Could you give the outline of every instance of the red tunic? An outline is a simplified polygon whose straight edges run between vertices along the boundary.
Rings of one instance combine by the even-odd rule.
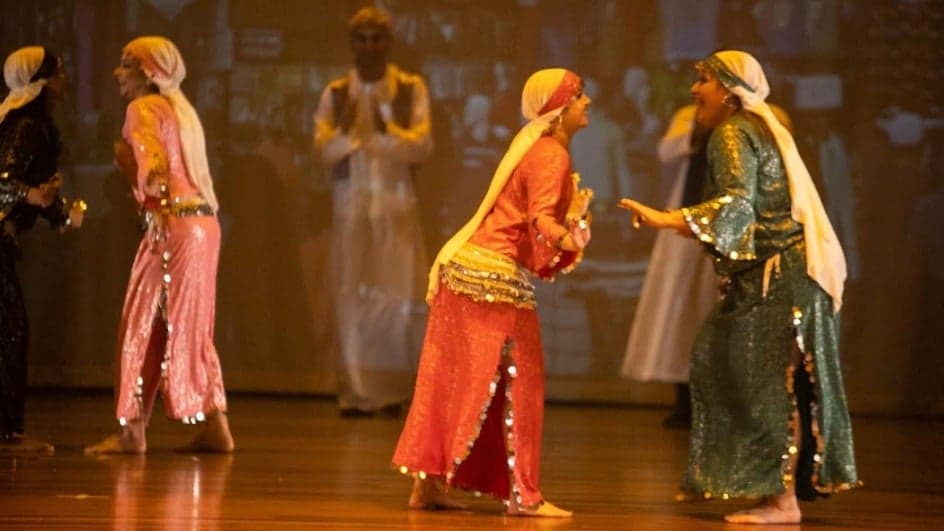
[[[523,158],[517,167],[489,213],[471,238],[472,243],[500,253],[542,278],[549,279],[556,272],[572,263],[577,253],[559,251],[557,244],[568,232],[562,223],[573,196],[573,184],[570,178],[571,171],[569,154],[562,145],[551,137],[546,136],[539,139]]]

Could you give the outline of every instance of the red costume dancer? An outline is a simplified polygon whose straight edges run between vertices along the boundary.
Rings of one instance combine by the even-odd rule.
[[[122,428],[121,433],[87,449],[91,453],[139,453],[145,451],[144,431],[158,391],[162,394],[166,416],[190,424],[207,421],[206,427],[193,443],[183,449],[198,451],[231,451],[233,445],[225,415],[226,401],[218,355],[213,343],[216,279],[220,242],[220,229],[216,214],[218,207],[207,163],[203,130],[195,111],[178,87],[186,74],[183,60],[174,44],[162,37],[144,37],[131,41],[124,49],[121,65],[115,71],[123,95],[130,99],[116,161],[129,175],[134,196],[143,213],[146,229],[133,264],[119,329],[118,352],[119,367],[116,416]]]
[[[586,210],[589,193],[577,193],[567,148],[571,136],[587,123],[586,108],[591,100],[582,94],[580,77],[564,69],[549,69],[534,73],[525,85],[521,111],[530,121],[516,136],[495,173],[488,192],[476,215],[442,248],[432,268],[427,298],[430,312],[413,401],[393,459],[399,470],[416,478],[410,506],[418,508],[459,506],[445,496],[446,485],[486,493],[507,501],[509,514],[544,516],[571,516],[544,500],[538,486],[542,429],[544,371],[543,354],[531,275],[550,280],[556,272],[572,269],[590,237],[589,228],[580,217]]]

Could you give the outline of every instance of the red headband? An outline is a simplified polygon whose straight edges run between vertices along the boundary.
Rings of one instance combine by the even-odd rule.
[[[544,114],[568,104],[576,96],[580,93],[582,83],[580,77],[567,69],[562,80],[551,96],[538,113],[540,116]]]

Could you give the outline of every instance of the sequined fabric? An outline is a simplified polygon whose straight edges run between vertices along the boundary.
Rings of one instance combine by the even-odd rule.
[[[58,195],[49,207],[43,208],[27,204],[25,200],[28,188],[35,187],[50,181],[58,170],[58,158],[60,154],[59,133],[43,101],[35,100],[22,108],[11,111],[0,125],[0,220],[11,222],[8,226],[14,233],[31,228],[39,217],[46,219],[52,227],[62,226],[67,218],[66,201]]]
[[[28,333],[26,309],[15,267],[17,252],[16,246],[11,237],[0,231],[0,438],[8,438],[14,435],[23,433],[24,427],[25,395],[27,380],[27,343]]]
[[[573,264],[578,257],[578,253],[560,251],[557,244],[568,233],[562,222],[572,201],[573,189],[569,154],[555,139],[545,136],[538,140],[521,161],[490,212],[471,239],[472,243],[505,255],[544,279],[552,279],[555,273]]]
[[[125,123],[122,130],[123,139],[129,144],[134,154],[136,178],[137,185],[132,191],[138,204],[149,210],[158,210],[162,198],[172,202],[177,198],[188,198],[200,195],[199,189],[189,179],[180,144],[178,127],[175,114],[168,100],[162,96],[154,94],[135,99],[127,107]],[[159,180],[168,186],[166,198],[153,191],[155,180]]]
[[[530,282],[528,272],[503,255],[467,242],[450,262],[442,267],[441,274],[443,281],[453,292],[469,297],[478,302],[501,302],[511,304],[519,308],[534,309],[536,305],[534,287]]]
[[[184,204],[191,210],[202,208],[191,200],[199,194],[187,175],[181,154],[175,115],[166,99],[155,95],[136,99],[128,107],[123,137],[132,146],[137,166],[134,196],[148,215],[149,222],[133,263],[119,329],[118,348],[119,375],[116,415],[120,423],[149,416],[157,393],[161,392],[166,416],[189,423],[203,421],[208,413],[227,410],[219,359],[213,341],[215,310],[216,275],[220,242],[220,229],[216,217],[211,215],[180,215],[173,206]]]
[[[539,485],[544,379],[543,352],[537,315],[521,292],[510,295],[513,289],[524,289],[520,273],[526,270],[548,278],[573,263],[577,253],[563,253],[555,245],[567,230],[563,224],[573,191],[568,154],[555,140],[543,137],[527,153],[470,242],[441,272],[441,283],[431,305],[413,401],[392,462],[402,473],[424,478],[436,475],[455,487],[488,494],[504,500],[515,499],[522,507],[534,507],[542,501]],[[454,291],[455,278],[484,280],[471,288],[461,285]]]
[[[513,488],[521,497],[522,505],[530,506],[543,500],[539,488],[544,376],[542,347],[537,316],[534,310],[519,309],[510,304],[479,302],[455,293],[443,283],[430,306],[430,311],[413,401],[393,458],[393,464],[402,472],[423,477],[438,476],[460,488],[489,494],[504,500],[509,499]],[[513,466],[514,486],[509,482],[509,464]],[[505,439],[510,432],[510,447],[506,451]]]
[[[26,184],[14,179],[10,179],[8,174],[0,174],[0,220],[3,220],[13,209],[18,204],[26,199],[29,188]]]
[[[34,101],[24,107],[10,111],[0,125],[0,439],[24,433],[25,392],[27,387],[28,322],[25,303],[16,269],[19,253],[17,234],[32,227],[38,217],[44,217],[52,227],[60,227],[67,218],[64,199],[58,196],[49,207],[43,208],[27,204],[25,200],[28,189],[49,181],[56,172],[60,150],[59,135],[43,99]]]
[[[758,120],[742,112],[716,128],[709,143],[710,174],[706,202],[684,210],[690,227],[714,258],[716,272],[725,278],[724,296],[705,323],[694,347],[691,371],[693,413],[689,465],[683,489],[692,498],[755,497],[779,493],[796,480],[798,496],[805,499],[859,485],[854,458],[851,427],[842,381],[838,352],[838,316],[833,313],[831,299],[807,274],[802,227],[790,218],[790,197],[785,173],[775,144]],[[800,413],[804,442],[793,440],[788,427],[795,408]],[[799,452],[797,470],[790,467],[790,458]],[[796,352],[801,361],[795,367],[790,360]]]

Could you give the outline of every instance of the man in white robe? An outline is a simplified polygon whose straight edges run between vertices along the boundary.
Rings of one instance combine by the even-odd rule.
[[[358,11],[348,25],[356,66],[344,77],[334,80],[324,89],[315,116],[314,149],[333,177],[332,264],[331,285],[338,336],[338,398],[342,416],[370,415],[380,410],[397,410],[411,395],[422,331],[427,263],[420,226],[413,180],[414,167],[433,152],[427,87],[420,76],[408,73],[386,61],[392,38],[390,16],[378,9],[369,6]]]

